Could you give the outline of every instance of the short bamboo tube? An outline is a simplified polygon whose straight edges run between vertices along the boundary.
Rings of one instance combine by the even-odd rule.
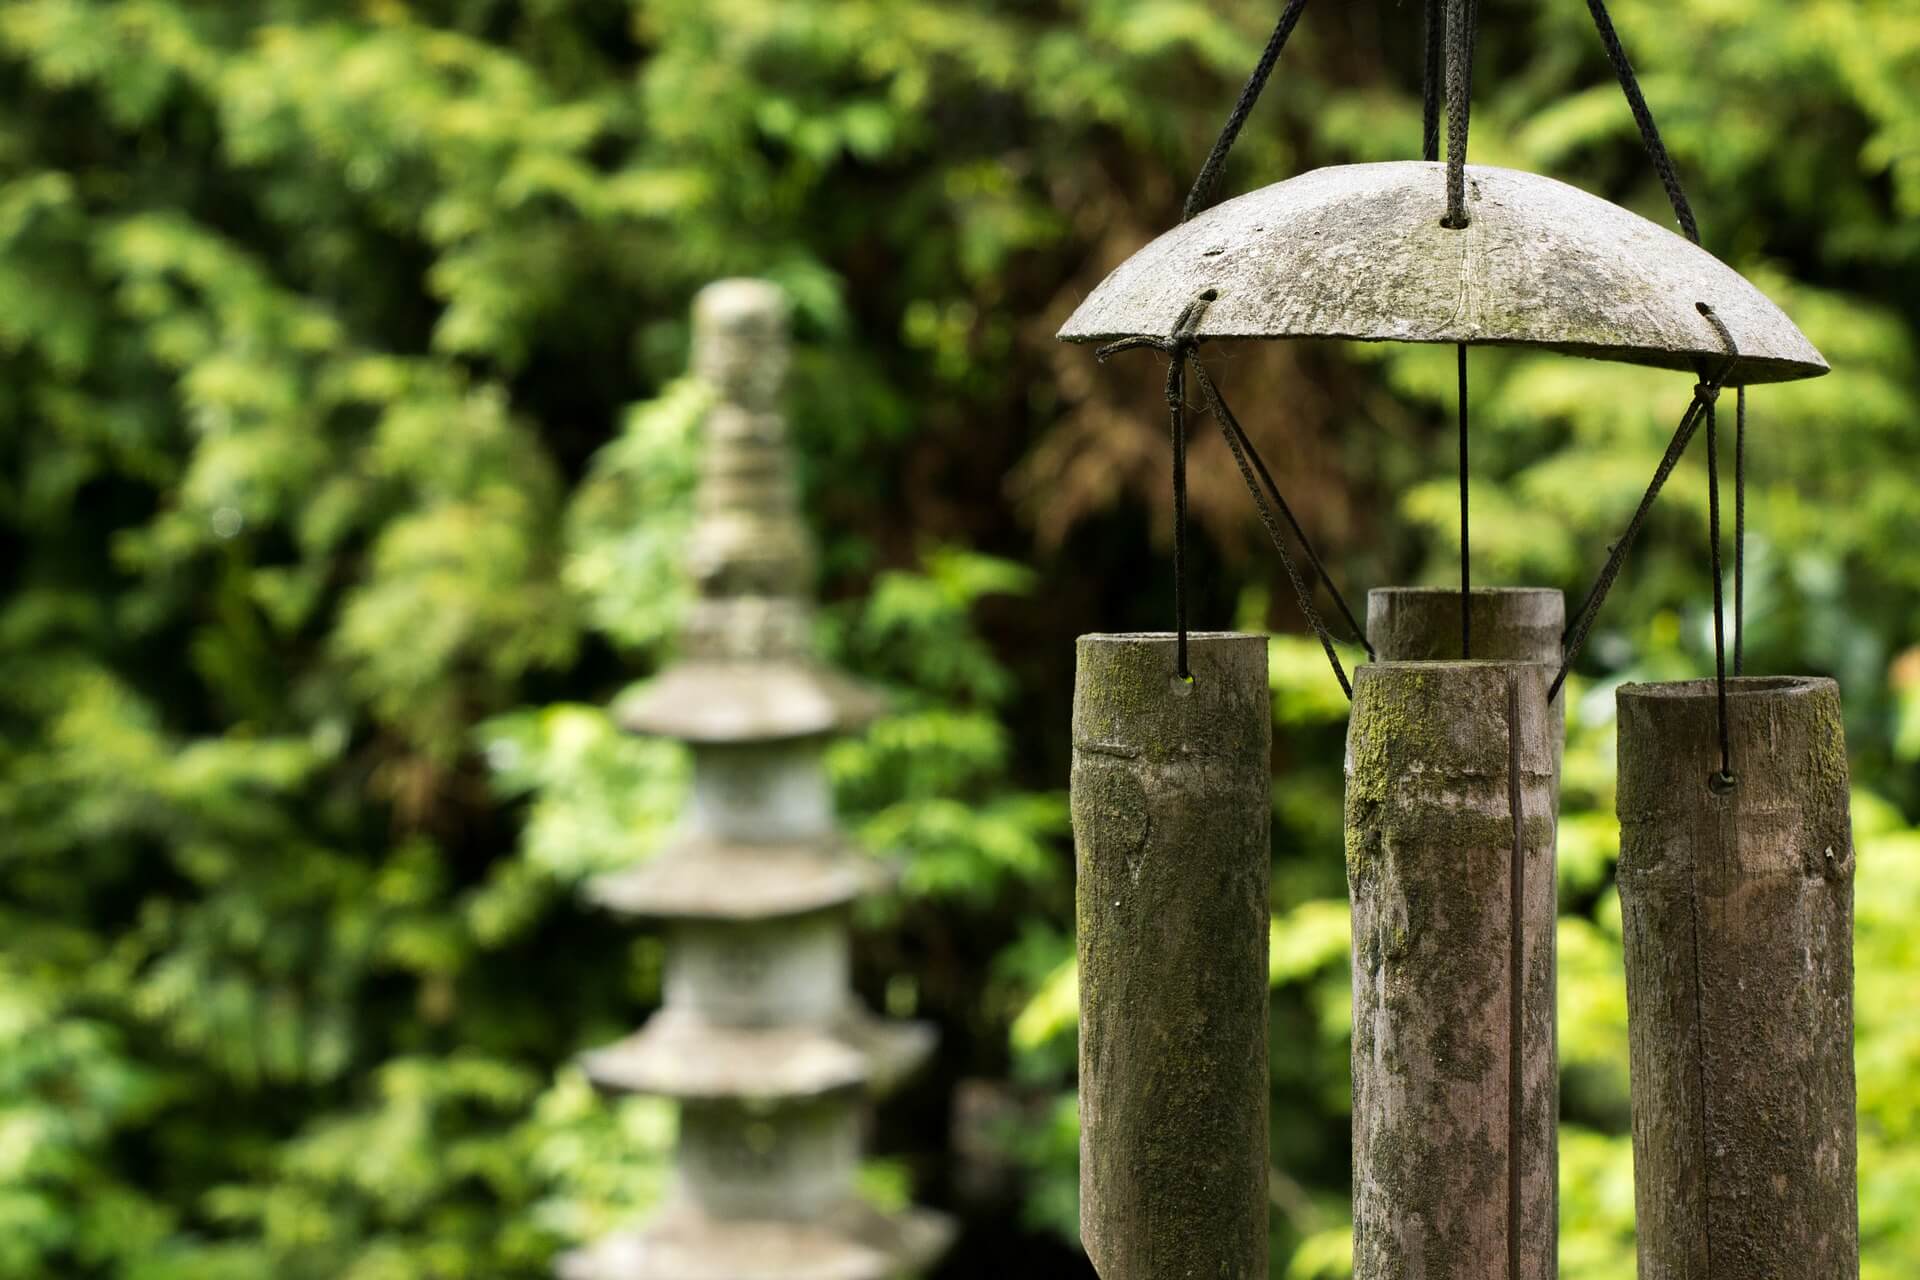
[[[1831,679],[1739,678],[1727,682],[1733,782],[1721,781],[1716,689],[1713,681],[1623,686],[1617,693],[1621,895],[1628,997],[1639,1275],[1644,1280],[1850,1280],[1858,1275],[1852,940],[1853,855],[1845,745],[1838,688]]]

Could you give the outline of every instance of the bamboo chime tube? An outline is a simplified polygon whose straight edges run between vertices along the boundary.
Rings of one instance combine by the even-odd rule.
[[[1553,670],[1546,664],[1503,661],[1376,662],[1357,671],[1347,747],[1346,848],[1352,911],[1355,1280],[1455,1280],[1464,1276],[1548,1280],[1555,1275],[1554,874],[1555,790],[1560,720],[1545,698]]]
[[[1076,854],[1080,996],[1081,1228],[1085,1247],[1101,1280],[1264,1280],[1268,1273],[1268,927],[1271,708],[1265,636],[1197,633],[1190,637],[1191,684],[1179,678],[1172,635],[1087,635],[1079,639],[1074,701],[1071,800]]]
[[[1621,895],[1629,1014],[1633,1137],[1640,1280],[1849,1280],[1858,1275],[1852,992],[1852,850],[1844,734],[1837,686],[1828,679],[1748,678],[1728,682],[1734,782],[1723,786],[1714,682],[1626,685],[1617,692]]]
[[[1475,588],[1470,595],[1470,621],[1473,658],[1558,665],[1561,658],[1561,639],[1565,626],[1565,599],[1559,590],[1536,588]],[[1369,591],[1366,630],[1378,661],[1386,662],[1461,659],[1460,593],[1456,588],[1391,587]]]

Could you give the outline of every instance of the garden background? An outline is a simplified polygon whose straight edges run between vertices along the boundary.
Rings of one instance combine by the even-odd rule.
[[[894,693],[894,714],[832,757],[844,804],[866,842],[904,857],[902,892],[861,915],[858,984],[873,1005],[940,1025],[936,1066],[878,1114],[869,1192],[953,1209],[965,1233],[943,1276],[1075,1275],[1071,859],[1063,802],[1073,635],[1168,624],[1168,462],[1157,358],[1093,359],[1050,338],[1077,298],[1165,225],[1264,38],[1276,5],[1239,0],[9,0],[0,21],[0,1277],[149,1280],[417,1280],[542,1276],[554,1251],[632,1217],[659,1195],[672,1116],[656,1103],[597,1101],[569,1058],[636,1025],[659,996],[660,943],[581,904],[583,877],[647,854],[678,805],[685,765],[674,748],[617,737],[601,708],[670,653],[701,391],[684,379],[692,292],[722,274],[769,275],[795,299],[799,347],[790,402],[823,569],[825,651]],[[1869,1280],[1920,1275],[1920,361],[1920,3],[1910,0],[1619,0],[1614,9],[1713,248],[1794,314],[1836,372],[1752,395],[1748,666],[1841,678],[1856,780],[1862,1243]],[[1346,705],[1293,607],[1224,451],[1204,432],[1193,450],[1195,620],[1274,630],[1274,1274],[1318,1280],[1346,1274],[1347,1002],[1338,766]],[[1697,447],[1656,511],[1573,684],[1561,845],[1562,1275],[1628,1280],[1632,1217],[1610,719],[1614,683],[1710,671],[1705,480]],[[1449,580],[1455,571],[1451,350],[1280,343],[1221,350],[1217,371],[1345,586]],[[1683,376],[1516,351],[1475,351],[1475,580],[1583,590],[1638,496],[1690,391]],[[1582,3],[1485,0],[1472,158],[1543,171],[1670,221]],[[1419,3],[1313,6],[1227,174],[1235,191],[1321,164],[1418,155]]]

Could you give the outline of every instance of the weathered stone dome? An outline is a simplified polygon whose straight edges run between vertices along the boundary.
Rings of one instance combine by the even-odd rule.
[[[1201,339],[1326,337],[1370,341],[1531,345],[1597,358],[1692,371],[1718,369],[1726,348],[1697,305],[1706,302],[1727,326],[1742,354],[1727,384],[1785,381],[1827,373],[1827,362],[1778,307],[1734,270],[1677,233],[1563,182],[1510,169],[1466,166],[1468,226],[1457,230],[1440,225],[1447,206],[1443,163],[1389,162],[1322,168],[1224,202],[1161,235],[1122,264],[1084,300],[1059,333],[1063,340],[1093,342],[1143,335],[1170,335],[1184,308],[1203,290],[1215,291],[1195,333]]]

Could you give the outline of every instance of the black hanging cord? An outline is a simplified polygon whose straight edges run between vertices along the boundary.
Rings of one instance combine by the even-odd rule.
[[[1465,204],[1465,166],[1469,139],[1473,53],[1477,36],[1477,0],[1429,0],[1427,66],[1425,92],[1426,158],[1437,159],[1437,114],[1439,54],[1435,41],[1439,3],[1445,3],[1444,48],[1447,115],[1447,213],[1441,224],[1450,229],[1463,229],[1470,223]],[[1462,658],[1472,657],[1471,620],[1468,345],[1457,344],[1458,473],[1461,557],[1461,617]]]
[[[1463,343],[1457,345],[1458,389],[1458,467],[1460,543],[1462,658],[1472,658],[1469,516],[1469,459],[1468,426],[1469,415],[1467,345]]]
[[[1719,782],[1729,785],[1733,779],[1730,736],[1727,706],[1727,671],[1723,613],[1724,601],[1722,565],[1717,416],[1714,402],[1708,401],[1705,414],[1708,479],[1710,560],[1713,584],[1717,719],[1721,760]]]
[[[1733,669],[1735,677],[1743,675],[1744,603],[1745,481],[1746,455],[1746,386],[1737,387],[1735,438],[1735,508],[1734,621]]]
[[[1470,112],[1474,81],[1474,53],[1477,48],[1479,0],[1467,0],[1467,30],[1463,72],[1464,84],[1463,105]]]
[[[1645,148],[1669,199],[1682,230],[1689,240],[1696,244],[1701,241],[1694,215],[1682,188],[1674,166],[1603,0],[1588,0],[1588,5],[1607,56],[1615,72],[1639,130]]]
[[[1549,701],[1558,694],[1572,665],[1583,648],[1595,616],[1618,575],[1628,552],[1654,502],[1696,430],[1704,397],[1712,388],[1707,384],[1697,384],[1693,399],[1674,434],[1647,490],[1621,538],[1612,545],[1608,559],[1570,626],[1563,642],[1563,662],[1549,691]]]
[[[1276,507],[1294,533],[1320,582],[1324,583],[1357,640],[1371,657],[1375,655],[1358,621],[1277,486],[1267,466],[1194,352],[1198,344],[1196,333],[1202,315],[1216,294],[1210,289],[1197,296],[1181,314],[1170,338],[1145,335],[1122,339],[1097,349],[1096,357],[1103,361],[1120,352],[1143,347],[1161,351],[1169,357],[1167,392],[1174,445],[1175,531],[1175,582],[1179,673],[1183,679],[1191,677],[1186,665],[1187,633],[1184,584],[1185,464],[1184,378],[1189,363],[1206,399],[1208,409],[1219,425],[1285,567],[1303,613],[1320,640],[1343,691],[1351,698],[1351,686],[1324,621],[1312,602],[1312,593],[1288,551],[1274,515]]]
[[[1726,651],[1724,628],[1724,593],[1721,561],[1717,429],[1714,402],[1710,399],[1707,408],[1707,421],[1711,563],[1713,582],[1717,712],[1721,765],[1718,782],[1730,788],[1734,780],[1732,764],[1728,702]],[[1698,309],[1713,327],[1730,354],[1729,369],[1738,356],[1737,345],[1724,321],[1707,304],[1699,304]],[[1745,495],[1741,492],[1736,505],[1743,505]],[[1742,558],[1737,550],[1736,559]]]
[[[1354,612],[1332,578],[1305,531],[1277,486],[1260,453],[1235,416],[1229,412],[1224,420],[1248,457],[1272,503],[1286,521],[1318,579],[1325,587],[1341,613],[1353,640],[1363,648],[1371,660],[1377,656]],[[1202,369],[1201,377],[1211,381]]]
[[[1440,111],[1444,70],[1445,34],[1445,7],[1448,0],[1425,0],[1424,8],[1425,24],[1423,91],[1423,159],[1432,163],[1440,160]]]
[[[1191,680],[1188,653],[1188,611],[1186,593],[1187,490],[1184,361],[1177,356],[1168,363],[1166,393],[1169,410],[1172,457],[1174,590],[1177,634],[1177,673],[1182,680]]]
[[[1319,640],[1344,693],[1352,700],[1352,687],[1325,623],[1312,602],[1311,592],[1288,551],[1266,496],[1257,484],[1242,442],[1248,439],[1203,365],[1195,357],[1193,367],[1198,382],[1257,507],[1260,517],[1288,573],[1300,607]]]
[[[1176,647],[1177,675],[1183,680],[1190,680],[1188,615],[1185,585],[1187,517],[1185,394],[1184,379],[1187,359],[1197,342],[1196,332],[1207,306],[1218,296],[1209,288],[1190,301],[1177,319],[1171,337],[1164,339],[1150,337],[1127,339],[1097,349],[1096,358],[1101,361],[1120,351],[1148,345],[1169,355],[1165,394],[1168,403],[1173,464],[1174,548],[1174,587],[1177,636]]]
[[[1471,70],[1476,19],[1476,0],[1447,0],[1446,27],[1447,155],[1447,213],[1441,224],[1451,229],[1464,229],[1469,223],[1465,205],[1465,169],[1470,123]]]
[[[1716,329],[1729,355],[1719,370],[1695,386],[1694,395],[1640,503],[1621,538],[1611,547],[1609,557],[1563,638],[1563,662],[1549,690],[1549,701],[1556,697],[1586,641],[1592,625],[1661,489],[1678,463],[1706,411],[1717,398],[1721,387],[1738,363],[1739,352],[1730,332],[1706,303],[1698,303],[1698,309]]]
[[[1615,72],[1639,130],[1644,147],[1666,193],[1683,234],[1696,245],[1701,241],[1696,219],[1634,71],[1603,0],[1588,0],[1589,8],[1608,59]],[[1745,434],[1746,386],[1737,386],[1735,464],[1734,675],[1741,675],[1744,668]]]
[[[1261,56],[1222,128],[1190,191],[1183,208],[1182,221],[1189,220],[1211,205],[1221,172],[1229,154],[1266,84],[1308,0],[1289,0]]]

